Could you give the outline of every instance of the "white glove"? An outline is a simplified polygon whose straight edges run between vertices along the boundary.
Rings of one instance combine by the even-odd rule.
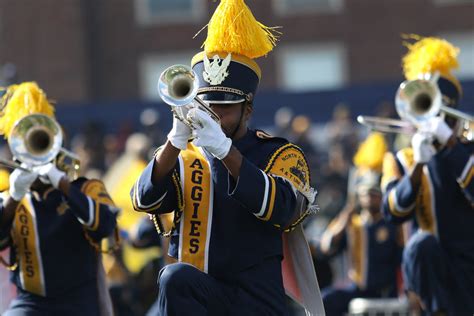
[[[188,147],[187,146],[188,141],[192,134],[192,130],[185,124],[175,117],[173,117],[173,126],[167,137],[173,146],[179,149],[184,150]]]
[[[422,132],[416,132],[412,138],[412,145],[414,156],[415,162],[420,163],[426,163],[437,153],[432,143],[433,137],[431,134]]]
[[[58,188],[61,179],[66,176],[65,172],[59,170],[53,163],[49,163],[45,165],[37,168],[37,171],[40,176],[48,179],[53,187]]]
[[[12,173],[9,178],[10,185],[9,192],[10,196],[16,201],[19,202],[25,195],[34,181],[37,179],[38,175],[36,172],[32,172],[26,171],[19,169],[15,169]]]
[[[443,119],[443,118],[436,116],[438,117],[433,117],[428,120],[420,129],[422,132],[429,133],[435,136],[439,143],[444,146],[447,142],[453,133],[451,129]]]
[[[226,157],[229,152],[232,145],[231,139],[226,136],[221,127],[220,124],[213,120],[208,114],[201,110],[193,107],[188,113],[187,117],[191,122],[195,123],[196,127],[193,133],[195,137],[193,144],[204,148],[215,157],[221,160]]]

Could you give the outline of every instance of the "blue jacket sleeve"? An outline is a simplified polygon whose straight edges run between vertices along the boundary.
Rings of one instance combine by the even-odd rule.
[[[445,158],[447,161],[447,165],[451,173],[455,178],[464,194],[470,203],[474,203],[474,144],[470,143],[466,144],[459,142],[452,148],[447,150],[444,154]]]
[[[145,248],[152,247],[161,246],[161,239],[157,232],[155,227],[151,219],[147,216],[142,218],[139,222],[133,229],[130,238],[132,245],[137,248]]]
[[[245,158],[243,158],[240,175],[236,183],[229,174],[229,195],[235,199],[258,218],[264,221],[268,221],[282,227],[286,226],[294,215],[296,202],[296,193],[289,181],[282,177],[269,175],[250,162]]]
[[[401,179],[389,183],[383,198],[383,204],[382,208],[385,219],[389,222],[397,223],[401,223],[409,219],[413,216],[415,208],[417,193],[413,188],[408,174],[405,174]]]
[[[181,198],[181,189],[179,177],[176,170],[179,168],[179,162],[177,162],[177,167],[170,172],[163,180],[158,183],[152,183],[152,175],[155,159],[152,159],[135,183],[131,190],[131,200],[135,211],[159,214],[169,213],[177,209]]]
[[[409,175],[407,171],[410,165],[407,161],[412,160],[406,158],[408,155],[406,150],[402,150],[396,155],[388,153],[384,156],[383,165],[383,174],[381,184],[383,192],[383,200],[382,211],[387,222],[401,223],[409,219],[413,216],[417,194],[412,187]],[[400,159],[404,159],[405,165],[403,165]]]
[[[106,191],[102,182],[97,180],[86,180],[79,189],[78,185],[71,184],[68,197],[68,202],[70,209],[78,219],[81,224],[87,229],[90,236],[97,240],[110,235],[116,226],[116,217],[118,210],[113,203]]]

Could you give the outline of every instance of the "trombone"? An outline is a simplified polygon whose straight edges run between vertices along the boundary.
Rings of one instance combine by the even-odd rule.
[[[461,126],[465,130],[467,126],[469,132],[470,124],[474,122],[474,117],[468,114],[450,107],[443,105],[442,95],[436,83],[439,76],[435,75],[430,79],[420,79],[405,81],[401,83],[396,94],[395,103],[396,111],[402,120],[390,119],[371,116],[358,116],[356,121],[374,130],[385,132],[401,133],[410,135],[415,133],[417,129],[432,117],[437,116],[440,112],[453,117],[462,120]]]
[[[77,155],[61,147],[63,140],[63,134],[61,128],[57,122],[49,116],[42,114],[32,114],[24,117],[16,122],[8,139],[8,144],[13,157],[20,161],[21,164],[0,158],[0,164],[10,168],[18,168],[25,171],[31,171],[36,167],[44,165],[54,160],[60,169],[65,170],[68,175],[73,178],[77,177],[80,167],[80,161]]]

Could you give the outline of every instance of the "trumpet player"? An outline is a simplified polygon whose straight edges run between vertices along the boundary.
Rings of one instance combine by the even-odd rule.
[[[116,225],[116,209],[113,202],[108,195],[102,182],[83,178],[69,179],[67,175],[68,167],[64,165],[58,166],[54,160],[39,167],[31,168],[24,164],[13,171],[9,178],[9,189],[0,195],[0,249],[10,248],[10,261],[7,266],[11,271],[13,283],[17,286],[18,294],[4,315],[8,316],[19,315],[111,315],[110,303],[107,290],[105,286],[100,254],[98,250],[101,239],[111,234]],[[10,141],[15,122],[40,113],[52,119],[54,110],[43,91],[32,81],[9,87],[3,98],[0,119],[0,132]],[[25,143],[35,140],[25,139]],[[35,143],[28,146],[35,147]]]
[[[395,154],[388,154],[384,161],[384,173],[382,183],[384,190],[383,210],[386,218],[394,223],[401,223],[414,218],[418,230],[409,238],[404,250],[402,268],[406,290],[415,296],[428,315],[470,315],[474,313],[474,217],[474,144],[456,136],[457,120],[438,115],[421,122],[411,141],[411,148],[405,148]],[[425,38],[416,37],[416,42],[407,45],[409,52],[403,57],[403,68],[407,80],[413,80],[420,76],[440,74],[437,84],[443,96],[444,104],[450,107],[455,107],[462,92],[459,81],[452,75],[451,69],[457,66],[458,49],[443,39],[429,37]]]
[[[299,204],[303,212],[315,199],[309,185],[309,168],[302,151],[284,139],[271,137],[263,132],[248,129],[247,125],[252,113],[254,95],[261,75],[260,70],[253,58],[265,55],[273,48],[274,39],[268,28],[257,22],[244,2],[221,0],[208,26],[208,36],[204,45],[204,51],[193,57],[192,66],[199,83],[198,96],[217,114],[221,124],[212,119],[210,115],[199,108],[191,108],[186,118],[193,123],[193,129],[175,118],[167,141],[141,175],[132,190],[131,197],[136,210],[152,214],[156,222],[158,215],[175,210],[175,228],[171,234],[169,254],[180,261],[162,268],[159,274],[158,315],[288,315],[286,303],[282,267],[284,229],[294,223],[294,233],[301,232],[301,227],[296,225],[302,218],[296,208]],[[319,315],[323,314],[322,306],[309,250],[306,245],[309,272],[304,280],[312,290],[310,296],[315,298],[304,302],[306,308]]]

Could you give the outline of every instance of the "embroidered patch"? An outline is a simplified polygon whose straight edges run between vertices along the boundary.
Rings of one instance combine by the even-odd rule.
[[[203,79],[207,82],[212,85],[218,85],[222,83],[229,74],[227,70],[230,64],[231,60],[231,54],[229,53],[226,58],[222,60],[217,54],[213,56],[212,60],[214,61],[210,62],[205,53],[204,56],[204,64]]]
[[[309,189],[310,181],[310,174],[309,167],[303,154],[299,148],[292,144],[288,144],[280,148],[272,157],[265,171],[267,173],[268,173],[283,177],[292,183],[298,191],[303,192],[307,191]]]
[[[107,192],[105,186],[102,181],[96,180],[87,180],[82,186],[81,191],[85,194],[90,197],[95,201],[99,203],[108,205],[115,206],[115,205],[109,194]]]

